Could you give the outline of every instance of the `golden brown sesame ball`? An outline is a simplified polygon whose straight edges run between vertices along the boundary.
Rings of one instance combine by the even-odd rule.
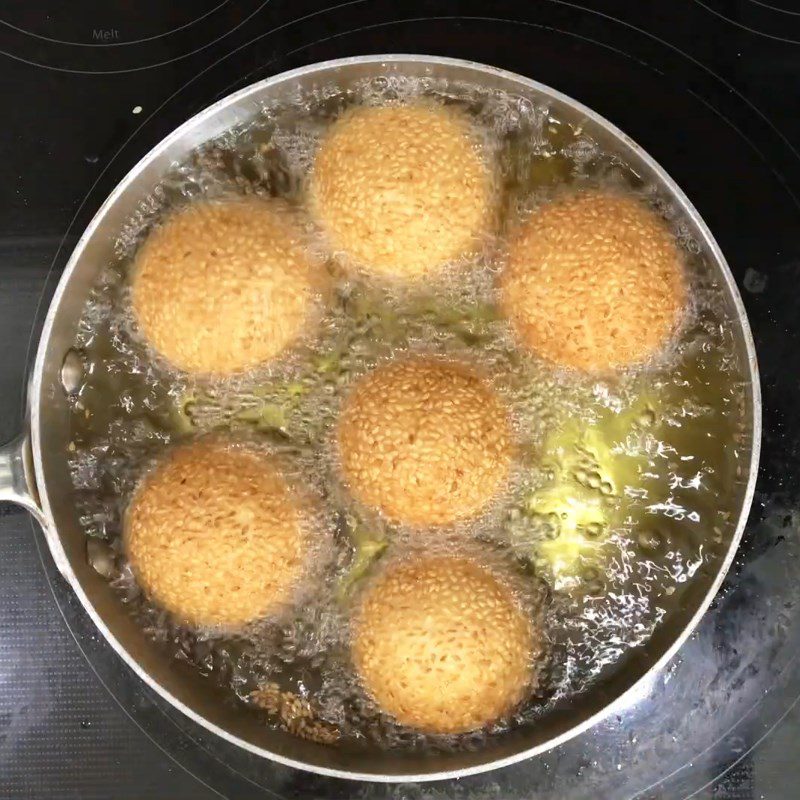
[[[310,183],[310,205],[333,250],[343,251],[353,263],[379,275],[413,279],[419,278],[445,263],[476,249],[491,217],[492,177],[463,113],[430,105],[395,105],[380,107],[362,107],[346,113],[327,131],[316,156]]]
[[[170,217],[153,231],[135,257],[131,304],[144,337],[174,366],[192,373],[229,374],[245,370],[275,357],[298,336],[310,317],[321,278],[319,266],[308,258],[287,207],[275,200],[246,199],[221,202],[198,202]]]
[[[442,525],[474,516],[490,501],[509,477],[513,449],[507,409],[486,381],[463,365],[419,357],[391,363],[374,370],[358,382],[347,399],[338,424],[337,439],[343,473],[350,491],[361,503],[379,510],[392,521],[417,526]]]
[[[686,284],[676,243],[663,221],[638,201],[621,195],[586,192],[563,197],[537,209],[511,242],[508,261],[500,280],[502,306],[523,343],[552,362],[586,371],[601,371],[643,362],[660,349],[677,326],[686,300]]]
[[[125,546],[135,575],[146,594],[181,620],[200,626],[235,628],[275,610],[282,603],[288,601],[301,576],[310,541],[303,502],[285,481],[273,459],[216,442],[200,442],[175,448],[140,485],[129,508],[126,523]]]
[[[352,632],[352,657],[363,687],[379,706],[402,724],[429,733],[462,733],[495,721],[516,707],[531,682],[535,642],[532,626],[508,587],[491,571],[464,557],[431,556],[393,565],[367,586],[354,616]]]

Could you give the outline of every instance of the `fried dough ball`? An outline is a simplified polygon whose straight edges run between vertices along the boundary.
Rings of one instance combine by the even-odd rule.
[[[321,266],[308,257],[287,207],[278,201],[252,198],[219,202],[198,202],[174,214],[152,232],[135,257],[132,290],[132,308],[144,338],[172,365],[187,372],[225,375],[243,371],[274,358],[299,336],[313,315],[316,295],[324,284]]]
[[[125,546],[134,574],[147,595],[184,622],[199,626],[234,628],[268,614],[289,600],[304,570],[311,541],[305,499],[289,486],[273,458],[225,445],[225,443],[202,441],[177,447],[142,481],[129,507],[126,521]]]
[[[361,503],[380,510],[389,520],[418,527],[444,525],[478,515],[509,478],[513,452],[508,410],[486,381],[466,366],[419,356],[381,366],[358,381],[347,399],[338,424],[337,441],[343,474],[350,491]]]
[[[532,662],[538,646],[532,625],[508,587],[490,570],[469,559],[456,556],[430,556],[393,565],[369,583],[355,612],[352,628],[352,655],[361,683],[380,708],[402,724],[427,733],[448,734],[467,732],[494,722],[514,709],[532,682]]]
[[[457,111],[431,105],[393,105],[381,107],[360,107],[347,112],[332,125],[317,151],[310,183],[310,205],[333,250],[341,251],[356,265],[381,276],[412,280],[424,277],[443,264],[476,250],[489,226],[492,214],[493,178],[465,116]]]
[[[537,209],[517,233],[510,246],[507,265],[500,278],[501,304],[523,344],[552,362],[587,372],[603,371],[644,362],[662,348],[679,323],[686,301],[687,288],[680,256],[674,238],[662,220],[634,198],[593,191],[564,196]]]

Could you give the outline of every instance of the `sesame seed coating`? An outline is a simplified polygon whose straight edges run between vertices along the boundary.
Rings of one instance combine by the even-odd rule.
[[[152,232],[135,257],[132,291],[132,309],[145,338],[174,366],[192,373],[229,374],[242,371],[274,358],[299,335],[313,309],[314,291],[321,279],[320,267],[311,261],[302,246],[300,235],[286,207],[278,201],[249,199],[223,202],[198,202],[174,214]]]
[[[337,439],[343,474],[350,490],[361,503],[378,509],[390,520],[416,526],[441,525],[475,516],[501,488],[509,476],[513,451],[508,412],[498,396],[481,377],[463,365],[419,357],[386,364],[365,376],[356,384],[347,399],[338,424]]]
[[[234,628],[269,613],[279,604],[288,600],[302,573],[309,540],[299,497],[291,491],[273,460],[250,452],[232,449],[219,442],[200,442],[175,448],[140,485],[129,508],[126,522],[125,546],[134,574],[148,596],[183,621],[202,626]]]
[[[363,107],[345,113],[329,130],[317,151],[310,184],[310,205],[332,248],[344,252],[355,264],[379,275],[419,279],[444,263],[476,250],[491,216],[492,178],[465,117],[456,111],[435,106],[395,105],[380,107]]]
[[[352,656],[362,684],[379,706],[402,724],[430,733],[462,733],[495,721],[516,707],[531,682],[534,641],[533,628],[509,589],[490,571],[468,559],[450,556],[434,556],[394,565],[374,579],[365,591],[353,619]]]
[[[635,199],[619,195],[588,192],[566,196],[538,208],[518,232],[510,247],[508,261],[500,279],[501,303],[522,343],[555,363],[587,371],[601,371],[643,362],[659,350],[676,327],[686,302],[686,281],[675,240],[661,219]]]

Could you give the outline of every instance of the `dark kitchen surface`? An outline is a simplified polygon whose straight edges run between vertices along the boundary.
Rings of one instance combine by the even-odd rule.
[[[59,576],[26,513],[0,508],[0,798],[96,798],[170,800],[215,798],[327,798],[338,800],[500,800],[593,798],[795,800],[800,773],[800,618],[797,607],[800,591],[800,290],[800,6],[792,0],[676,0],[670,4],[607,0],[581,4],[546,0],[460,2],[355,0],[336,4],[296,0],[81,2],[6,0],[0,6],[0,82],[4,113],[0,142],[0,440],[10,438],[21,426],[25,377],[46,305],[75,242],[104,197],[146,151],[190,115],[237,88],[281,71],[328,58],[379,52],[418,52],[474,59],[528,75],[586,103],[630,134],[671,173],[703,215],[730,262],[752,322],[763,380],[765,423],[761,473],[745,540],[726,584],[694,636],[636,701],[593,730],[543,756],[494,773],[449,783],[389,787],[316,778],[268,763],[223,744],[154,698],[105,645]]]

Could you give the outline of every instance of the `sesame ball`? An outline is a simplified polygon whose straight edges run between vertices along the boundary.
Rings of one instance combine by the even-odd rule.
[[[512,437],[507,409],[487,382],[467,366],[418,356],[381,366],[358,381],[346,401],[337,428],[338,449],[345,482],[358,501],[383,513],[389,520],[418,527],[444,525],[477,515],[502,487],[509,477],[512,458]]]
[[[235,628],[274,611],[289,600],[303,572],[309,545],[308,523],[304,501],[286,482],[273,458],[215,442],[204,441],[177,447],[142,481],[128,509],[124,543],[134,574],[147,595],[181,621],[199,626]]]
[[[537,209],[517,233],[510,246],[508,260],[500,279],[501,303],[522,343],[551,362],[584,371],[603,371],[644,362],[662,348],[679,323],[686,301],[687,290],[679,252],[673,237],[662,220],[635,199],[615,194],[587,192],[565,196]]]
[[[278,201],[252,198],[222,202],[198,202],[172,215],[151,233],[136,255],[133,267],[132,308],[143,336],[172,365],[187,372],[225,375],[243,371],[274,358],[299,336],[309,320],[322,277],[319,265],[313,262],[303,248],[299,229],[294,225],[287,207]]]
[[[491,220],[493,179],[465,116],[457,111],[431,105],[395,105],[381,107],[361,107],[345,113],[327,132],[315,157],[309,191],[311,207],[333,250],[344,252],[349,261],[379,276],[418,280],[445,263],[477,250]]]
[[[513,710],[531,684],[534,649],[538,649],[531,623],[506,585],[493,572],[466,558],[455,556],[431,556],[395,564],[374,579],[364,591],[354,615],[352,627],[352,658],[363,687],[383,711],[393,716],[399,723],[428,733],[449,734],[466,732],[494,722]]]

